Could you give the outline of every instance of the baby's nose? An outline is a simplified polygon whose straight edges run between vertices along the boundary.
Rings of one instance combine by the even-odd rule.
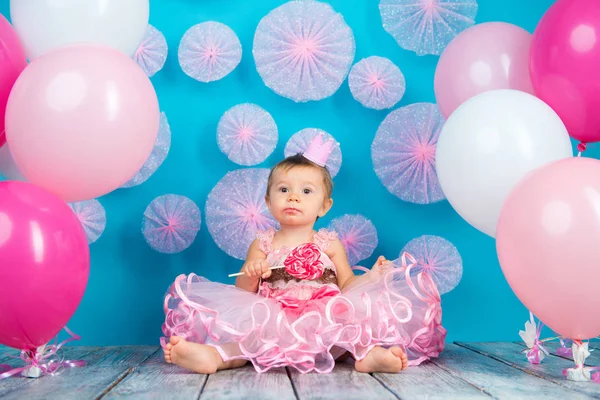
[[[292,201],[296,202],[299,201],[299,196],[298,196],[295,194],[290,192],[289,196],[288,197],[288,201]]]

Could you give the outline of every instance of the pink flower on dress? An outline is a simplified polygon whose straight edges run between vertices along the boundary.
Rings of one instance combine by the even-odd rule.
[[[285,270],[291,275],[299,279],[303,279],[312,280],[321,277],[323,273],[323,264],[320,260],[320,251],[316,244],[312,243],[307,243],[295,248],[287,257],[284,262]]]
[[[314,301],[324,299],[341,294],[339,287],[327,284],[319,287],[309,286],[300,284],[282,289],[273,289],[264,281],[261,288],[261,295],[265,297],[274,299],[285,309],[294,309],[301,313],[305,311],[313,305]]]

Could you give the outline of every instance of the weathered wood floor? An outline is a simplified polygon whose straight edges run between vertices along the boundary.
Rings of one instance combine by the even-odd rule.
[[[529,363],[520,351],[523,347],[516,343],[456,343],[446,345],[446,350],[440,358],[397,374],[364,374],[354,371],[351,362],[339,363],[331,374],[299,374],[291,370],[282,369],[258,375],[250,366],[209,375],[193,374],[164,362],[161,348],[152,346],[95,347],[66,347],[64,352],[67,359],[83,359],[87,361],[86,367],[65,369],[61,374],[34,379],[14,376],[0,381],[0,397],[4,399],[101,399],[124,398],[204,399],[407,399],[473,399],[477,398],[518,399],[524,398],[547,399],[561,399],[600,398],[600,384],[567,381],[562,377],[561,370],[572,366],[572,361],[553,354],[537,366]],[[0,364],[23,366],[21,361],[3,356],[7,349],[0,347]],[[591,365],[600,365],[600,355],[596,351],[586,360]]]

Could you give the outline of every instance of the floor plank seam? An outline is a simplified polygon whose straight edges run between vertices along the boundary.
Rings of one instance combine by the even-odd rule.
[[[527,374],[534,377],[556,385],[569,390],[574,390],[574,389],[565,385],[563,381],[549,379],[541,374],[534,370],[529,370],[507,360],[502,359],[492,354],[488,354],[480,350],[469,347],[469,345],[461,342],[454,343],[455,344],[466,349],[477,353],[495,360]],[[593,396],[593,398],[600,398],[597,396]],[[577,393],[582,393],[576,390],[575,390]],[[552,353],[550,356],[554,356]]]
[[[497,397],[496,397],[489,392],[484,388],[483,387],[479,387],[471,382],[463,378],[452,373],[453,372],[449,369],[445,368],[436,362],[436,361],[432,360],[431,362],[437,367],[454,376],[455,378],[464,382],[470,386],[483,393],[487,395],[493,399],[497,399]]]
[[[147,361],[158,352],[162,350],[159,347],[156,351],[150,354],[145,358],[139,362],[137,366],[129,367],[125,372],[125,373],[118,378],[101,393],[96,399],[100,399],[105,396],[114,388],[127,377],[138,368]]]
[[[204,374],[204,379],[201,386],[200,390],[197,397],[196,396],[196,400],[200,400],[204,391],[205,387],[206,388],[208,381],[210,377],[210,374]]]
[[[290,382],[291,383],[293,392],[297,400],[300,400],[300,395],[299,397],[298,391],[291,375],[291,372],[289,367],[285,367],[286,373]]]
[[[492,354],[489,354],[485,352],[471,347],[467,344],[462,342],[455,342],[456,345],[484,356],[493,359],[506,365],[526,373],[535,377],[543,379],[550,382],[555,383],[532,371],[525,369],[514,363],[510,361],[503,359]]]
[[[158,353],[159,353],[163,351],[162,348],[159,347],[156,351],[147,356],[144,360],[143,360],[137,365],[141,365],[149,360]]]
[[[484,394],[492,398],[497,398],[485,390],[484,388],[476,386],[476,385],[460,377],[453,374],[451,374],[453,377],[463,382],[479,391],[479,392]],[[447,373],[451,373],[449,371],[443,368],[439,365],[433,361],[432,360],[432,365],[433,365],[438,368],[439,368]]]
[[[395,393],[393,389],[389,387],[380,379],[375,375],[372,373],[369,374],[384,387],[389,392],[395,397],[399,400],[403,400],[399,395]]]
[[[107,394],[122,381],[133,372],[134,368],[135,367],[130,367],[114,381],[108,386],[105,389],[96,399],[97,400],[101,399],[103,397]]]

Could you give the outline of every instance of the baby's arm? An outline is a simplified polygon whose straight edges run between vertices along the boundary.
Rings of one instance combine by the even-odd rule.
[[[266,279],[272,274],[266,261],[266,254],[260,250],[259,244],[259,240],[255,239],[250,246],[247,256],[246,261],[240,270],[245,274],[237,277],[236,279],[235,286],[247,291],[256,293],[258,290],[260,278]]]
[[[327,254],[335,265],[336,269],[338,287],[342,290],[354,281],[357,277],[352,270],[348,260],[344,246],[338,238],[329,242],[329,246],[326,251]]]

